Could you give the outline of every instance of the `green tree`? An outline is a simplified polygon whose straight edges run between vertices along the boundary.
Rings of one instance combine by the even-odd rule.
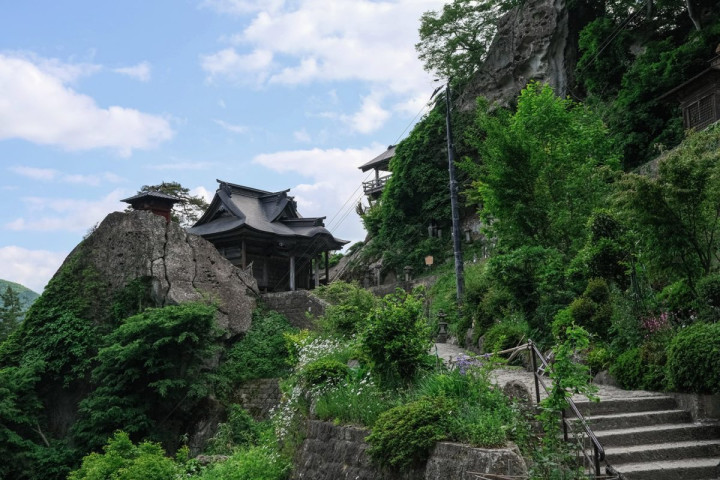
[[[480,172],[479,178],[474,178],[482,206],[481,214],[493,235],[497,237],[501,248],[510,249],[526,246],[537,246],[556,249],[566,254],[574,254],[584,243],[586,223],[593,209],[600,204],[609,192],[609,183],[619,166],[618,158],[607,135],[608,131],[602,121],[587,108],[570,100],[557,98],[549,86],[532,82],[520,94],[516,113],[512,114],[504,110],[490,115],[484,103],[480,103],[477,121],[478,130],[469,141],[479,149],[483,167],[478,169],[472,165],[466,170]]]
[[[628,225],[633,225],[638,233],[642,260],[651,267],[656,278],[685,279],[692,290],[700,277],[708,274],[720,259],[720,139],[720,128],[714,127],[698,133],[691,133],[683,143],[660,160],[657,177],[629,174],[625,175],[619,185],[617,200],[619,206],[626,217]]]
[[[20,324],[24,316],[23,311],[18,294],[9,286],[7,286],[5,291],[0,296],[0,342],[7,338],[12,331]]]
[[[496,31],[497,20],[508,10],[520,3],[520,0],[454,0],[443,7],[442,12],[434,11],[425,12],[420,19],[421,25],[419,31],[420,42],[415,45],[425,69],[445,78],[467,79],[481,65]]]
[[[172,219],[178,222],[185,227],[192,226],[202,215],[209,205],[202,196],[191,195],[190,190],[177,182],[161,182],[160,184],[154,185],[144,185],[137,193],[154,192],[158,192],[173,196],[182,200],[173,207],[172,215]]]
[[[104,339],[105,347],[100,349],[97,356],[97,365],[92,375],[96,388],[79,406],[80,418],[73,428],[77,439],[86,447],[97,448],[117,429],[122,429],[133,436],[164,441],[169,449],[177,448],[177,440],[192,419],[193,408],[210,393],[212,379],[209,374],[209,358],[214,354],[219,331],[215,325],[215,307],[197,302],[157,309],[152,308],[127,319]]]

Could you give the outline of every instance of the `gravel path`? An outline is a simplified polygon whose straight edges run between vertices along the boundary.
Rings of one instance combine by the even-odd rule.
[[[531,393],[535,391],[533,373],[518,367],[495,368],[491,374],[493,380],[498,386],[502,387],[507,383],[514,380],[523,382]],[[607,385],[597,385],[598,389],[597,395],[599,396],[601,401],[619,398],[632,398],[654,396],[663,396],[663,393],[643,391],[630,391]],[[430,354],[435,354],[448,364],[454,362],[460,354],[467,356],[475,355],[456,345],[445,343],[436,343]],[[576,401],[580,401],[587,400],[582,395],[572,398]],[[545,383],[550,388],[550,380],[546,378]]]

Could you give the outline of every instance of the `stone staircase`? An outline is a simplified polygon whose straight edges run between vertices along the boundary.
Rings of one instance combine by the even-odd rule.
[[[604,399],[600,402],[575,402],[605,450],[607,464],[622,478],[628,480],[720,480],[720,423],[694,423],[689,412],[678,408],[674,398],[667,396],[636,397]]]

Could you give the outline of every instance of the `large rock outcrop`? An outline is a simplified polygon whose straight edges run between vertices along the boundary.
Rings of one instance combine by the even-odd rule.
[[[75,255],[81,255],[83,263],[90,265],[104,284],[108,297],[121,290],[130,282],[139,278],[149,278],[152,286],[152,297],[157,307],[207,299],[218,301],[217,324],[231,337],[249,330],[258,288],[252,274],[237,268],[221,255],[212,244],[200,237],[186,233],[176,222],[167,223],[164,218],[145,211],[135,211],[127,213],[116,212],[107,216],[101,223],[69,256],[68,261]]]
[[[571,10],[567,5],[568,0],[528,0],[499,19],[498,31],[491,44],[486,59],[465,88],[459,100],[460,108],[464,110],[474,109],[477,96],[485,97],[492,105],[507,106],[513,104],[520,91],[532,80],[548,83],[561,98],[569,94],[576,62],[578,33],[591,17],[587,14],[589,10],[583,7],[581,2],[576,2]]]

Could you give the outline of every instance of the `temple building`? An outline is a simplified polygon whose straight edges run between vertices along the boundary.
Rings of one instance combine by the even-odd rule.
[[[142,192],[134,196],[121,200],[121,201],[129,204],[135,210],[143,210],[150,211],[155,214],[164,218],[168,221],[171,219],[173,206],[177,203],[181,202],[181,199],[156,191]]]
[[[375,175],[373,179],[369,181],[363,182],[363,189],[365,194],[371,202],[378,199],[381,195],[387,181],[391,175],[389,174],[380,175],[380,171],[389,172],[389,163],[395,153],[396,145],[390,145],[384,152],[358,168],[364,172],[374,170]]]
[[[272,292],[316,287],[320,282],[320,258],[325,254],[325,278],[327,278],[327,258],[330,251],[341,249],[348,242],[334,237],[324,226],[324,217],[304,218],[298,213],[296,201],[288,194],[289,190],[277,192],[269,192],[218,180],[219,187],[208,209],[188,232],[201,236],[215,245],[218,250],[235,265],[244,269],[251,268],[261,290]]]
[[[679,103],[683,113],[684,128],[689,129],[702,130],[708,126],[720,120],[720,55],[711,59],[709,68],[660,97],[661,100],[674,100]],[[720,46],[718,46],[715,53],[720,54]]]

